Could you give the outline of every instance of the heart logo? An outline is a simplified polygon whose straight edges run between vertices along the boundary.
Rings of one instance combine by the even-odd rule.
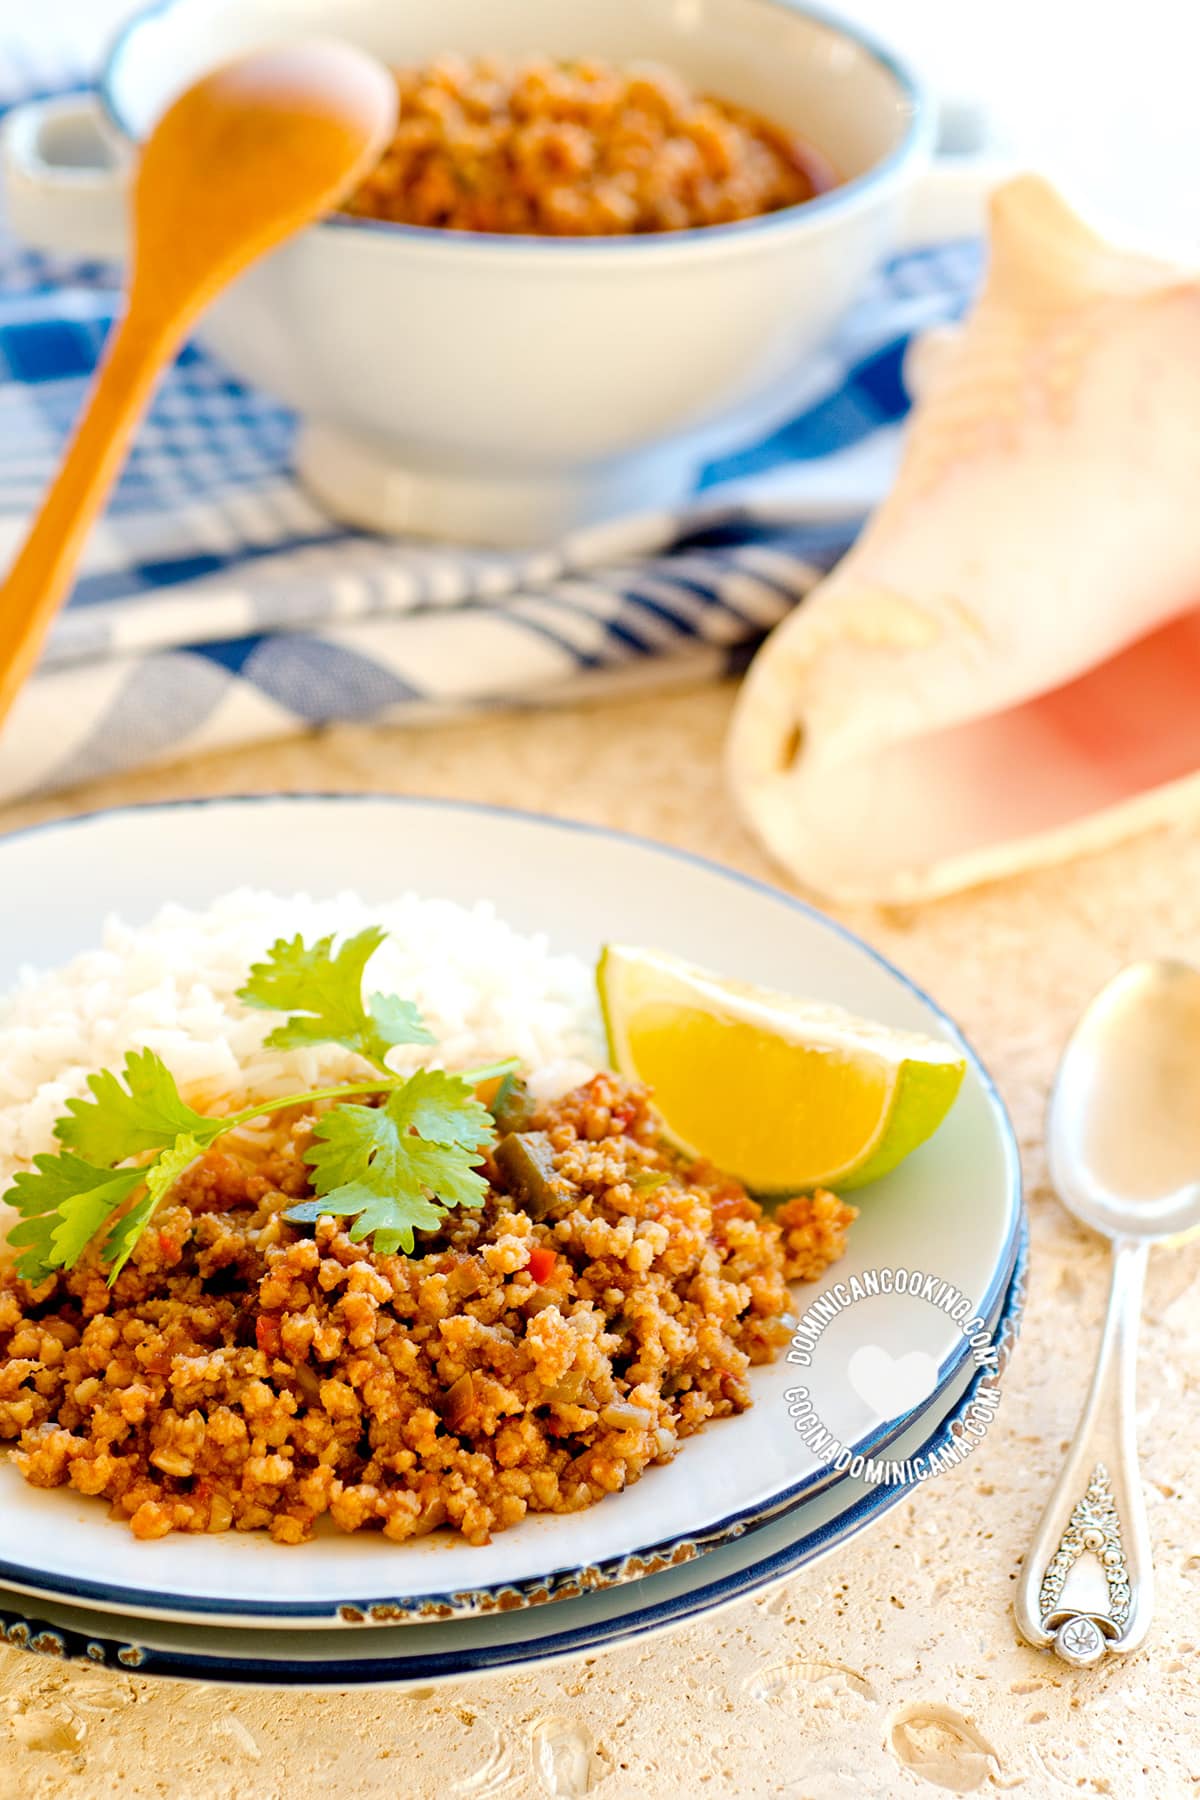
[[[879,1345],[860,1345],[850,1358],[847,1373],[852,1388],[863,1401],[887,1421],[903,1416],[926,1399],[936,1384],[938,1366],[934,1358],[926,1352],[913,1350],[897,1358]]]

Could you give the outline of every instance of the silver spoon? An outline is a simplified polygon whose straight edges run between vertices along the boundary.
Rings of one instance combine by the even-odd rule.
[[[1087,1666],[1138,1647],[1149,1629],[1153,1605],[1151,1550],[1137,1456],[1135,1413],[1136,1346],[1146,1263],[1151,1243],[1180,1239],[1200,1230],[1200,971],[1179,961],[1130,964],[1091,1002],[1065,1049],[1048,1106],[1047,1146],[1050,1177],[1063,1203],[1075,1216],[1113,1241],[1113,1263],[1109,1301],[1091,1387],[1064,1467],[1021,1569],[1014,1605],[1017,1626],[1031,1645],[1054,1650],[1068,1664]]]

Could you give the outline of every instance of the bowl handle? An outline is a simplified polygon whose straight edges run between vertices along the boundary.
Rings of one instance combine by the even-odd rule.
[[[18,237],[35,250],[98,258],[120,258],[127,242],[126,201],[130,159],[119,152],[94,96],[76,95],[23,105],[9,115],[0,134],[0,158],[10,222]]]
[[[986,232],[988,200],[992,190],[1015,173],[1019,165],[1009,156],[986,154],[938,155],[908,192],[894,248],[902,250],[922,248],[962,238],[983,236]]]

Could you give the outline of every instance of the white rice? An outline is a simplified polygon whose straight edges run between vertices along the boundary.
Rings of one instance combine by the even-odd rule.
[[[460,1068],[515,1055],[539,1094],[563,1093],[605,1062],[592,970],[576,956],[552,953],[544,936],[523,934],[505,923],[486,900],[471,907],[409,893],[390,903],[369,905],[350,892],[325,901],[240,889],[202,911],[167,905],[146,926],[132,927],[114,917],[105,924],[101,948],[80,954],[52,973],[24,972],[15,992],[0,1002],[0,1190],[34,1153],[54,1148],[53,1125],[68,1097],[84,1094],[87,1075],[102,1068],[120,1069],[126,1050],[148,1046],[162,1057],[192,1104],[219,1112],[246,1094],[259,1098],[300,1091],[362,1070],[353,1055],[335,1046],[289,1051],[267,1050],[262,1043],[282,1015],[246,1007],[235,997],[251,966],[279,936],[349,935],[373,923],[390,933],[367,967],[366,991],[392,993],[415,1002],[437,1043],[396,1049],[390,1060],[400,1072],[424,1062]]]

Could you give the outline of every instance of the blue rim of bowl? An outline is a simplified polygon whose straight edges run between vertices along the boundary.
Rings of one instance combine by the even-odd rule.
[[[518,1643],[483,1644],[430,1654],[421,1650],[422,1633],[414,1634],[415,1652],[349,1660],[333,1657],[300,1662],[257,1655],[232,1657],[215,1653],[155,1649],[130,1639],[112,1638],[10,1611],[0,1593],[0,1643],[57,1659],[147,1676],[297,1690],[426,1685],[489,1673],[508,1674],[563,1663],[594,1652],[632,1643],[714,1613],[769,1588],[860,1535],[914,1492],[913,1484],[883,1484],[870,1488],[840,1514],[748,1565],[664,1597],[657,1592],[666,1578],[650,1576],[637,1595],[647,1601],[625,1614],[536,1636]],[[1019,1334],[1024,1304],[1028,1233],[1023,1219],[1019,1249],[995,1333],[1000,1359],[995,1374],[981,1368],[924,1442],[910,1451],[910,1459],[928,1458],[963,1441],[973,1404],[983,1386],[998,1387],[1006,1372]]]
[[[725,244],[849,210],[872,188],[889,183],[934,146],[937,113],[929,91],[911,67],[871,33],[820,6],[795,4],[793,0],[750,0],[807,19],[844,39],[871,58],[896,83],[897,98],[908,114],[901,141],[862,174],[806,202],[754,218],[674,232],[588,238],[454,231],[336,213],[320,221],[313,229],[354,232],[440,246],[469,246],[494,254],[536,251],[543,255],[663,255],[673,248]],[[111,127],[130,145],[139,138],[121,111],[114,90],[120,60],[139,29],[174,10],[183,0],[153,0],[126,21],[112,40],[96,83],[97,96]]]
[[[566,1565],[529,1578],[478,1589],[412,1596],[347,1597],[314,1603],[188,1596],[88,1580],[61,1581],[0,1556],[0,1583],[33,1594],[69,1602],[83,1600],[145,1617],[232,1621],[384,1626],[404,1622],[438,1622],[570,1601],[585,1592],[621,1585],[695,1559],[813,1499],[839,1479],[837,1471],[827,1466],[697,1532],[626,1551],[584,1568]],[[999,1310],[1020,1257],[1025,1227],[1019,1152],[1004,1103],[989,1072],[958,1026],[927,993],[862,938],[815,907],[780,888],[698,854],[611,827],[481,802],[432,796],[311,792],[203,796],[92,811],[23,828],[0,837],[0,859],[7,845],[121,818],[152,818],[164,812],[290,804],[383,805],[485,816],[613,841],[700,869],[782,904],[853,945],[920,1001],[963,1052],[984,1093],[1004,1150],[1012,1225],[992,1278],[975,1311],[990,1323]],[[939,1368],[932,1392],[901,1418],[883,1423],[852,1446],[853,1453],[870,1457],[888,1448],[952,1383],[972,1354],[963,1338]]]

